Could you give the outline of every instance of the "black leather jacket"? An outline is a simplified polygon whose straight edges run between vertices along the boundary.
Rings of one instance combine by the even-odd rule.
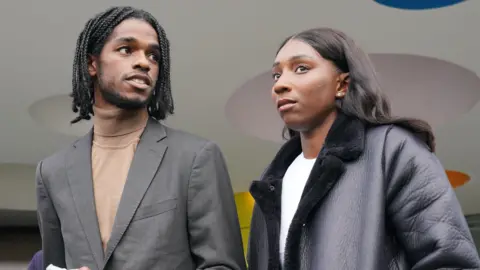
[[[480,269],[480,260],[464,216],[442,166],[433,153],[418,139],[409,132],[395,125],[368,127],[358,120],[340,114],[330,132],[313,168],[290,228],[287,238],[284,269],[289,270],[366,270],[407,269],[425,270],[440,269]],[[280,269],[278,244],[280,223],[281,181],[289,165],[301,152],[299,138],[293,138],[283,146],[260,180],[253,183],[250,190],[256,202],[252,219],[248,256],[248,263],[251,270],[269,270]]]

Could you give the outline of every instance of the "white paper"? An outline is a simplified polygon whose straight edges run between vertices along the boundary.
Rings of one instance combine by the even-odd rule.
[[[51,264],[45,269],[48,270],[79,270],[77,269],[67,269],[58,267]]]
[[[60,268],[51,264],[45,269],[48,270],[67,270],[64,268]]]

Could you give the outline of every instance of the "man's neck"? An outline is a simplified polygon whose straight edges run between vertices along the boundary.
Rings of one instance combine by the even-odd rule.
[[[93,111],[94,109],[94,131],[95,135],[112,137],[125,135],[142,129],[146,126],[148,119],[148,113],[146,109],[132,110],[125,110],[117,108],[106,108],[94,106]]]
[[[325,118],[320,125],[307,132],[301,132],[300,134],[302,151],[305,158],[312,159],[316,158],[319,154],[324,144],[329,131],[335,120],[337,116],[336,110]]]

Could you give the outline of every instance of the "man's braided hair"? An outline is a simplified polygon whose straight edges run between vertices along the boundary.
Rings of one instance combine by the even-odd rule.
[[[153,16],[149,13],[145,11],[131,7],[112,7],[89,20],[86,24],[77,41],[73,69],[73,74],[72,83],[73,89],[71,95],[73,98],[72,106],[73,112],[78,113],[77,117],[71,121],[72,124],[84,120],[89,120],[93,114],[94,92],[94,81],[88,71],[89,55],[99,56],[103,48],[106,41],[116,27],[122,22],[127,19],[138,19],[143,20],[150,24],[157,32],[160,49],[160,56],[158,80],[153,90],[152,97],[147,107],[149,115],[156,120],[162,120],[166,118],[168,114],[173,114],[174,109],[173,98],[171,93],[170,74],[170,66],[169,43],[164,30]]]

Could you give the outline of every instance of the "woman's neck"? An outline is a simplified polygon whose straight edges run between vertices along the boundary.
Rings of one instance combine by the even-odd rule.
[[[327,116],[319,125],[312,129],[306,132],[301,132],[300,134],[302,151],[304,155],[304,157],[308,159],[312,159],[316,158],[319,154],[324,144],[329,131],[335,120],[338,112],[334,111]]]

